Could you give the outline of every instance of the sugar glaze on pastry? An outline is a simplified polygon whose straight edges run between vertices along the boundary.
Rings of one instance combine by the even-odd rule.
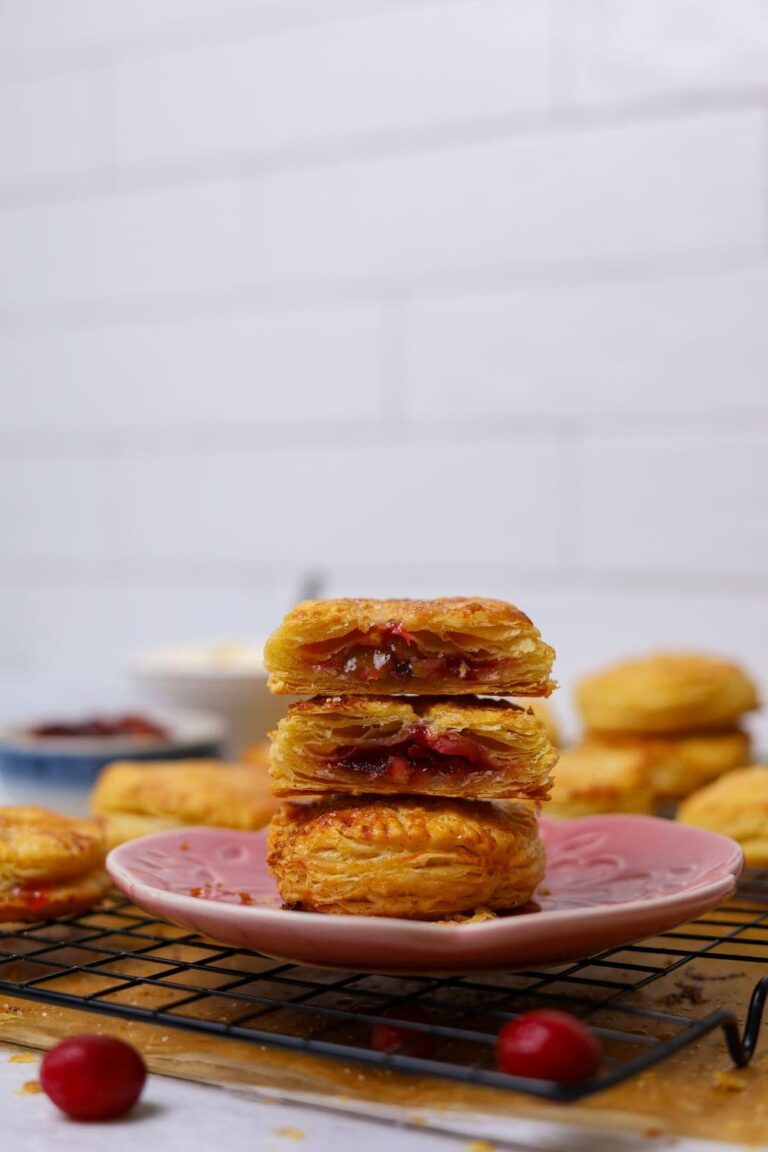
[[[265,644],[264,659],[272,692],[290,694],[362,694],[413,693],[548,696],[555,686],[550,676],[555,653],[521,610],[500,600],[456,597],[431,600],[338,599],[306,601],[293,608]]]

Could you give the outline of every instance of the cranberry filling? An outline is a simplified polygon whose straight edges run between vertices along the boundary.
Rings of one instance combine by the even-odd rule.
[[[386,677],[425,680],[440,676],[455,677],[469,682],[486,679],[498,670],[500,663],[499,658],[476,655],[440,653],[432,654],[420,650],[417,641],[399,622],[392,622],[369,632],[365,643],[355,642],[314,666],[321,671],[331,670],[336,675],[351,677],[359,682],[375,681]]]
[[[334,768],[361,774],[402,786],[426,776],[447,776],[482,771],[490,767],[483,751],[473,740],[458,733],[432,733],[425,724],[415,724],[403,739],[394,744],[377,746],[341,748],[330,763]]]

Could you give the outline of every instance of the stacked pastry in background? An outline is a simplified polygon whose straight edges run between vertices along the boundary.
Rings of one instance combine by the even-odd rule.
[[[272,737],[271,774],[276,795],[289,801],[271,822],[268,859],[284,903],[310,911],[433,919],[515,907],[528,901],[543,875],[544,857],[534,810],[525,804],[492,801],[541,800],[547,797],[557,757],[542,722],[529,710],[489,696],[538,697],[550,694],[553,653],[524,613],[501,601],[455,598],[430,601],[384,600],[309,601],[296,606],[266,644],[265,656],[272,692],[312,697],[292,705]]]
[[[103,830],[97,821],[69,817],[41,807],[25,806],[0,806],[0,922],[36,921],[84,911],[101,899],[110,890],[111,881],[104,868],[105,846]]]
[[[705,784],[748,762],[750,749],[749,737],[739,726],[744,715],[758,705],[755,684],[738,665],[702,654],[669,652],[622,662],[583,679],[577,689],[577,702],[586,730],[582,747],[597,759],[621,750],[645,758],[645,775],[658,806],[662,811]]]

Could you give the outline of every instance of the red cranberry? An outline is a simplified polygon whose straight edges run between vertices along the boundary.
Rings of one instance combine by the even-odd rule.
[[[435,1035],[403,1026],[408,1023],[430,1025],[434,1023],[430,1015],[423,1009],[416,1005],[403,1005],[388,1010],[381,1014],[387,1021],[375,1025],[372,1030],[371,1041],[373,1049],[385,1053],[390,1052],[423,1058],[428,1058],[433,1055],[436,1047]]]
[[[595,1035],[578,1019],[564,1012],[544,1009],[529,1012],[506,1024],[497,1037],[497,1059],[502,1070],[508,1074],[563,1083],[571,1083],[592,1077],[597,1071],[601,1061],[601,1047]]]
[[[140,1096],[146,1077],[145,1065],[139,1053],[128,1044],[114,1037],[91,1034],[85,1034],[66,1039],[47,1052],[41,1064],[40,1084],[43,1090],[57,1107],[75,1120],[107,1120],[118,1116],[130,1109]]]

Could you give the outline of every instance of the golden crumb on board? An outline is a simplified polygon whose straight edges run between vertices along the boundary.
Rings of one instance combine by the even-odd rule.
[[[303,1141],[307,1135],[302,1129],[291,1126],[282,1126],[274,1129],[274,1134],[296,1141]]]
[[[9,1056],[8,1061],[9,1064],[31,1064],[38,1063],[40,1059],[40,1056],[30,1053],[17,1053]]]
[[[16,1095],[30,1095],[39,1094],[43,1091],[38,1080],[28,1080],[17,1091]]]
[[[466,1146],[466,1152],[494,1152],[495,1146],[489,1141],[482,1139],[477,1139],[469,1142]]]

